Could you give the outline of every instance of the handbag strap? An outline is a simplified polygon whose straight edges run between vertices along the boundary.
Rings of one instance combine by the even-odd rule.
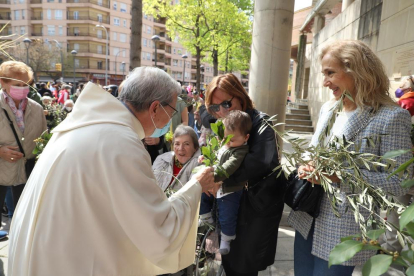
[[[22,146],[19,139],[16,131],[14,127],[14,125],[7,112],[4,108],[3,110],[9,122],[11,128],[13,132],[15,138],[20,150],[23,154],[25,157],[25,154]]]

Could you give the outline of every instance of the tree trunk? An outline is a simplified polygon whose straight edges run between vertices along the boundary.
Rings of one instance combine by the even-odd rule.
[[[132,0],[131,14],[132,16],[131,22],[134,22],[131,25],[131,34],[130,57],[130,64],[129,69],[130,71],[135,68],[141,66],[141,53],[142,47],[141,43],[142,37],[142,0]]]
[[[226,51],[226,59],[225,68],[225,72],[228,73],[228,57],[229,59],[228,52],[228,48]]]
[[[213,76],[217,76],[218,74],[218,49],[217,49],[218,45],[216,45],[217,47],[214,47],[212,54],[213,62],[213,67],[214,69]]]
[[[196,47],[196,80],[196,85],[197,91],[200,91],[200,86],[201,70],[200,65],[201,67],[201,49],[200,47]]]

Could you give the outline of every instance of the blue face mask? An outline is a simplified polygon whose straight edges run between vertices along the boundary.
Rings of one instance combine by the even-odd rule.
[[[162,136],[167,133],[170,127],[172,119],[165,110],[162,106],[163,105],[160,105],[164,111],[170,119],[168,123],[161,129],[157,128],[154,122],[152,116],[151,119],[154,125],[155,129],[153,133],[150,137],[157,138]]]

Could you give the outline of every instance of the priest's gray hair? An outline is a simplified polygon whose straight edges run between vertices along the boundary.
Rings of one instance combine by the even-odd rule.
[[[126,80],[122,84],[122,88],[118,98],[122,101],[131,104],[133,108],[137,113],[146,110],[155,101],[160,101],[162,105],[169,104],[173,101],[173,97],[175,97],[181,92],[181,88],[175,79],[174,79],[164,71],[158,68],[152,67],[137,67],[131,71]]]

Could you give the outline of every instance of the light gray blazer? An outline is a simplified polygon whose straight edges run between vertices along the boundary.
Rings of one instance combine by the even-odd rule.
[[[152,166],[155,177],[156,177],[157,183],[162,190],[165,191],[170,183],[173,175],[174,150],[166,153],[158,155]],[[177,191],[188,182],[191,178],[193,169],[198,166],[198,157],[202,154],[199,148],[186,164],[185,164],[176,177],[180,182],[175,181],[175,182],[171,188],[175,191]]]
[[[371,153],[380,156],[384,155],[386,152],[399,149],[411,149],[412,145],[410,137],[411,125],[411,118],[409,112],[396,105],[397,106],[382,106],[373,116],[369,114],[371,109],[370,107],[363,107],[361,112],[357,112],[352,114],[344,128],[344,136],[349,140],[361,127],[364,123],[366,117],[371,116],[369,122],[357,135],[354,141],[362,141],[360,152]],[[329,252],[340,242],[340,238],[359,233],[361,232],[355,221],[353,213],[350,208],[345,214],[348,204],[345,196],[351,192],[349,186],[341,184],[340,189],[341,196],[344,200],[338,207],[341,217],[336,217],[331,208],[329,200],[325,194],[321,204],[320,215],[315,220],[315,228],[313,236],[312,254],[327,261],[329,260]],[[400,196],[406,193],[406,189],[401,188],[400,183],[401,181],[396,175],[387,180],[388,174],[381,169],[377,172],[373,171],[368,171],[365,167],[361,167],[366,180],[373,185],[377,186],[394,195]],[[298,211],[296,212],[292,211],[289,216],[288,221],[290,225],[294,228],[307,240],[314,219],[306,213]],[[318,138],[326,126],[331,113],[328,101],[321,109],[320,115],[316,130],[312,138],[311,145],[318,145]],[[364,251],[357,254],[350,260],[342,264],[352,266],[363,264],[376,253],[372,251]],[[380,134],[389,134],[382,137],[380,142],[377,142],[375,146],[368,147],[366,140],[361,140],[364,137]],[[412,158],[412,153],[408,153],[395,158],[397,167]],[[412,174],[412,166],[409,169]]]

